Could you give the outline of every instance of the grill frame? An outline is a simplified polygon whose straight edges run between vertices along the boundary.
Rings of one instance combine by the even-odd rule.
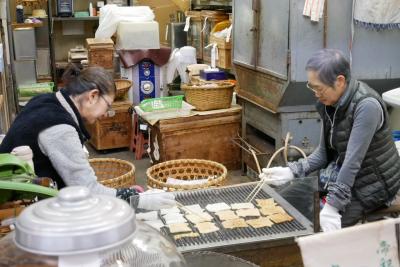
[[[185,238],[175,241],[165,226],[161,229],[161,233],[171,239],[181,253],[206,250],[231,252],[234,251],[264,247],[269,247],[273,244],[288,244],[293,243],[295,237],[307,235],[314,233],[313,224],[269,186],[265,184],[262,189],[255,198],[260,198],[271,197],[295,219],[291,222],[276,224],[270,228],[264,228],[254,229],[250,227],[241,229],[228,230],[223,228],[218,219],[213,219],[220,230],[214,233],[202,235],[196,238]],[[174,192],[176,200],[185,205],[200,204],[203,208],[207,204],[220,202],[221,201],[231,204],[234,202],[243,202],[246,197],[258,182],[251,182],[242,184],[235,185],[216,188],[202,189],[188,191]],[[252,204],[255,204],[255,200],[253,200]],[[197,197],[206,197],[200,199]]]

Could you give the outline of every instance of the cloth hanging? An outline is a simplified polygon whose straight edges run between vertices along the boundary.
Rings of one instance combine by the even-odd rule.
[[[135,65],[144,59],[149,59],[153,61],[155,65],[161,66],[165,65],[168,61],[171,54],[171,48],[167,47],[162,47],[159,49],[153,49],[131,50],[118,50],[118,52],[119,56],[124,68],[129,68]]]
[[[197,63],[196,56],[196,48],[189,46],[185,46],[179,49],[177,48],[172,52],[168,62],[166,73],[166,82],[171,83],[175,76],[176,70],[181,78],[181,83],[189,83],[189,78],[186,69],[188,65],[195,64]]]
[[[354,0],[354,20],[355,24],[359,25],[368,29],[382,30],[393,29],[400,29],[400,0]]]
[[[305,3],[303,10],[303,15],[309,17],[310,17],[311,21],[318,22],[319,22],[319,19],[321,19],[323,15],[324,9],[325,0],[306,0]]]
[[[325,233],[321,233],[310,236],[298,238],[297,242],[300,246],[304,267],[373,267],[378,266],[389,267],[399,267],[398,250],[398,244],[396,234],[396,224],[400,224],[400,219],[387,219],[378,222],[359,225],[332,232]]]

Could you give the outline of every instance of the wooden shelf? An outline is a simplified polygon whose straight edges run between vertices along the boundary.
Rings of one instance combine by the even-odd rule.
[[[95,16],[91,17],[53,17],[52,19],[55,21],[98,21],[99,19],[99,17],[98,16]]]
[[[43,25],[43,23],[41,22],[39,23],[12,23],[12,27],[13,29],[20,28],[38,27],[42,27]]]

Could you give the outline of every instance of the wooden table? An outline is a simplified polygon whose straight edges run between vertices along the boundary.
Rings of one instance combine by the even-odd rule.
[[[189,158],[210,160],[218,162],[224,165],[229,169],[240,169],[241,165],[241,156],[240,149],[231,140],[240,133],[241,121],[241,106],[236,106],[229,109],[218,110],[206,112],[196,112],[195,116],[161,120],[152,126],[150,126],[150,156],[154,163],[177,159],[189,159]]]

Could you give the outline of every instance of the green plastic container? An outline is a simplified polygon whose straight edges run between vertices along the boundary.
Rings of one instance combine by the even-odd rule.
[[[50,82],[46,83],[36,83],[32,84],[22,85],[18,87],[19,95],[21,97],[32,97],[40,94],[47,93],[52,93],[53,91],[54,84],[53,82]]]
[[[157,98],[147,99],[143,100],[139,105],[141,109],[145,112],[150,112],[162,110],[173,109],[178,109],[182,108],[183,95],[179,95],[177,96],[173,96]]]

